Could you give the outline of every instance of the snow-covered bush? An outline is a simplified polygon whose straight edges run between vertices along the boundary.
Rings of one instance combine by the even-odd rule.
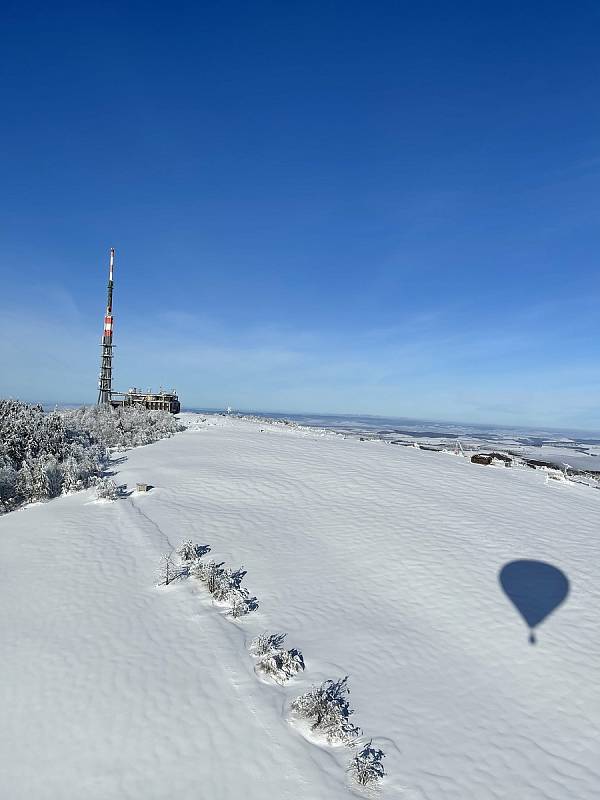
[[[349,691],[347,684],[348,676],[342,679],[325,681],[320,687],[312,687],[309,691],[295,699],[291,705],[292,710],[300,717],[312,721],[311,730],[323,733],[329,742],[351,745],[361,732],[349,719],[353,711],[349,706],[347,698]]]
[[[283,648],[284,641],[287,635],[283,633],[263,633],[253,639],[250,644],[249,649],[253,656],[260,657],[279,651]]]
[[[97,480],[95,487],[95,492],[97,500],[105,500],[114,501],[118,499],[121,494],[120,490],[116,483],[110,478],[104,477]]]
[[[382,760],[385,756],[384,751],[372,747],[372,739],[357,753],[350,763],[348,770],[359,784],[365,786],[378,781],[385,775],[385,771]]]
[[[247,572],[241,566],[238,570],[222,569],[214,583],[214,587],[212,593],[216,600],[227,604],[231,606],[230,615],[236,618],[243,616],[259,607],[256,597],[251,597],[248,590],[240,585]]]
[[[149,410],[142,406],[127,406],[113,408],[109,403],[61,411],[61,416],[67,426],[77,430],[86,432],[96,441],[111,449],[126,449],[152,443],[164,438],[167,438],[184,429],[173,415],[165,411]]]
[[[0,513],[11,510],[26,502],[54,497],[65,491],[86,487],[105,467],[107,455],[105,447],[93,439],[87,432],[69,427],[59,412],[45,413],[42,406],[23,403],[15,400],[0,400]]]
[[[109,404],[45,413],[41,405],[33,405],[14,400],[0,400],[0,514],[32,500],[42,500],[90,486],[106,467],[109,448],[127,448],[150,443],[169,436],[183,429],[171,414],[161,411],[151,411],[142,407],[112,408]]]
[[[286,634],[277,633],[273,634],[263,633],[251,641],[249,649],[252,655],[258,658],[257,669],[264,674],[269,676],[279,683],[284,683],[305,668],[302,653],[296,649],[285,650],[283,645]]]
[[[191,574],[201,580],[216,600],[230,606],[230,615],[234,617],[240,617],[258,608],[257,598],[250,596],[249,591],[240,585],[246,573],[242,566],[237,570],[233,571],[225,567],[223,562],[218,563],[212,560],[208,562],[196,560],[191,568]]]
[[[4,510],[8,510],[13,500],[17,494],[17,489],[19,474],[17,470],[11,465],[0,466],[0,513]]]
[[[301,652],[295,648],[288,650],[280,650],[264,656],[260,659],[257,666],[260,671],[272,678],[279,683],[284,683],[305,668],[303,657]]]
[[[159,585],[164,585],[168,586],[173,581],[188,577],[189,573],[189,569],[188,565],[182,565],[177,562],[172,553],[169,553],[162,556],[161,559],[159,573]]]
[[[250,595],[247,589],[242,588],[230,594],[228,602],[229,602],[231,606],[230,615],[235,618],[238,618],[258,609],[259,605],[257,598]]]
[[[209,591],[212,595],[220,583],[223,570],[224,561],[218,563],[213,560],[206,562],[198,560],[192,566],[191,571],[192,575],[202,581],[206,586]]]
[[[60,495],[63,489],[64,480],[65,476],[55,456],[48,455],[40,459],[39,469],[43,475],[44,496],[52,498]]]
[[[183,562],[193,562],[210,552],[210,546],[206,545],[201,545],[193,543],[190,539],[187,541],[183,542],[177,550],[177,553]]]
[[[217,579],[214,583],[214,587],[211,592],[217,601],[226,602],[240,590],[242,581],[247,573],[241,566],[238,570],[233,571],[227,568],[221,569]]]

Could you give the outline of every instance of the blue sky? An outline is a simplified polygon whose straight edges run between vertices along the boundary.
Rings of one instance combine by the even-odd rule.
[[[117,386],[172,384],[186,405],[309,411],[357,412],[479,422],[600,428],[600,361],[598,357],[600,162],[600,7],[596,4],[346,2],[171,3],[5,4],[0,53],[3,124],[0,128],[0,263],[3,303],[0,331],[0,393],[29,400],[94,401],[109,246],[116,247],[115,329]]]

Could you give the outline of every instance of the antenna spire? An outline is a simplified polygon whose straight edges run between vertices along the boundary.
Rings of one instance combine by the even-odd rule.
[[[104,319],[104,324],[102,341],[101,346],[102,353],[99,380],[99,384],[98,404],[110,403],[112,394],[112,364],[113,346],[112,342],[113,328],[112,302],[113,298],[113,276],[115,253],[115,248],[110,248],[109,273],[106,313]]]

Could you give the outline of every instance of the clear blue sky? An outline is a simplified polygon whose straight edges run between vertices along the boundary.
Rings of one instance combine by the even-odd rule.
[[[598,355],[600,158],[600,8],[597,3],[482,3],[322,2],[4,4],[0,46],[2,114],[0,130],[0,269],[2,280],[0,393],[30,400],[95,401],[108,249],[116,246],[115,330],[117,386],[173,384],[187,406],[378,413],[429,418],[600,428],[600,360]]]

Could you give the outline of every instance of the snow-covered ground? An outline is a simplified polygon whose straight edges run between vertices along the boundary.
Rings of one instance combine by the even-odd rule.
[[[145,481],[156,488],[112,502],[94,502],[92,490],[25,508],[0,518],[1,603],[0,636],[0,797],[15,800],[219,798],[336,800],[352,792],[345,770],[352,751],[309,741],[289,719],[289,701],[316,682],[348,675],[355,722],[387,753],[382,797],[412,800],[595,800],[600,794],[599,740],[600,600],[598,521],[600,491],[546,480],[540,471],[479,466],[453,456],[227,417],[188,417],[190,429],[174,438],[131,451],[114,467],[118,483]],[[201,584],[192,579],[157,589],[159,557],[187,538],[212,547],[211,557],[248,569],[245,583],[261,604],[258,611],[234,623],[212,604]],[[508,562],[522,558],[546,561],[564,571],[571,585],[568,599],[538,628],[538,644],[529,645],[527,629],[498,584],[498,572]],[[288,632],[287,645],[303,650],[306,671],[282,688],[257,679],[247,647],[253,636],[265,630]]]
[[[309,427],[331,430],[347,436],[378,438],[398,444],[417,444],[426,447],[453,451],[462,447],[466,453],[498,451],[515,455],[519,458],[551,462],[561,469],[568,465],[571,469],[592,472],[600,472],[600,433],[569,430],[558,431],[539,428],[515,428],[444,422],[423,421],[404,418],[346,415],[285,414],[282,421]],[[254,418],[254,412],[243,412],[249,418]],[[260,414],[263,419],[269,415]]]

